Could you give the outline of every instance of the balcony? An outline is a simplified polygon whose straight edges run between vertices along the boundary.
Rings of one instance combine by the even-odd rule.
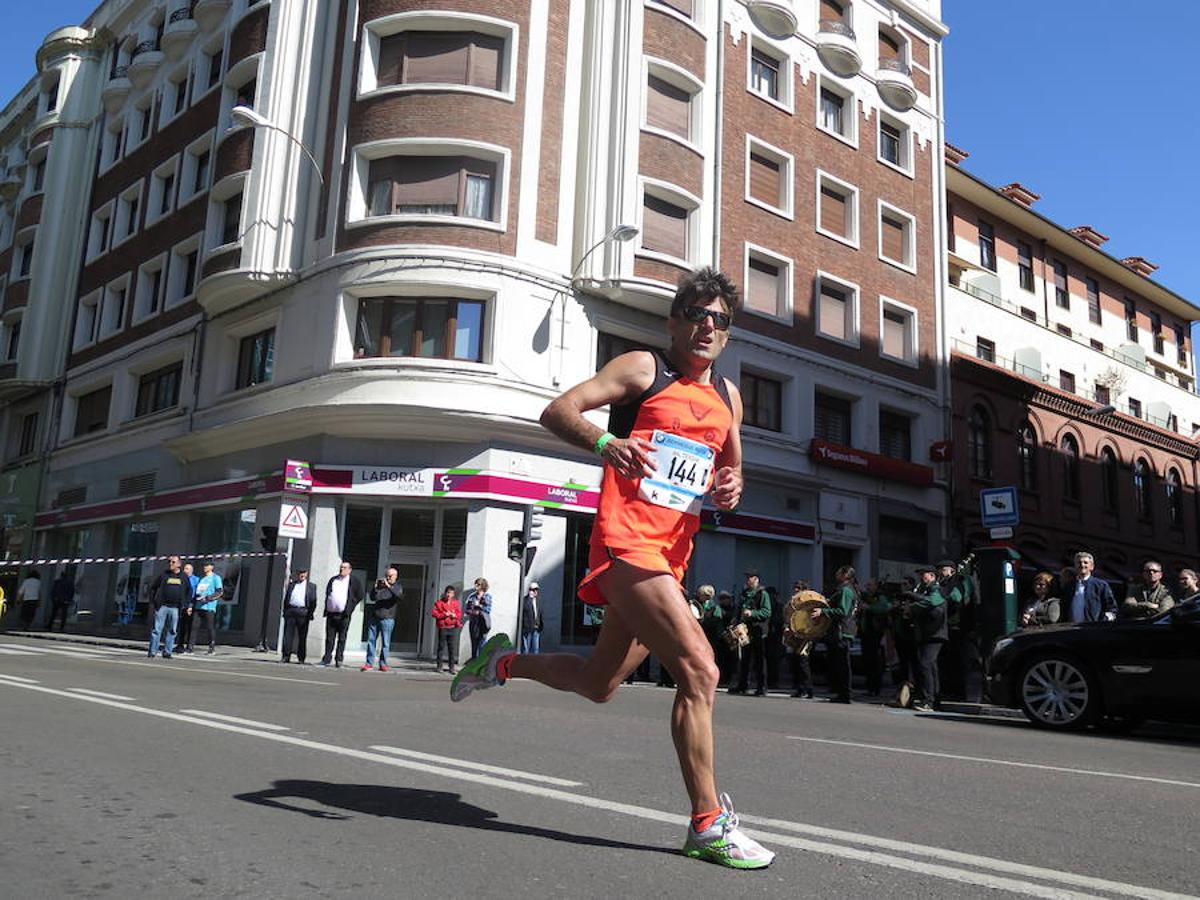
[[[777,39],[790,38],[795,32],[799,21],[792,0],[747,0],[746,4],[751,18],[757,27],[770,37]]]
[[[231,5],[231,0],[196,0],[192,7],[192,13],[201,31],[207,33],[213,31],[223,20]]]
[[[842,77],[851,77],[861,71],[862,61],[857,48],[855,31],[843,21],[836,19],[822,19],[819,24],[816,42],[817,54],[829,70]]]
[[[162,48],[168,60],[173,62],[182,59],[191,45],[199,31],[199,27],[193,18],[190,7],[184,7],[171,13],[165,28],[162,39]]]
[[[131,61],[128,67],[128,76],[134,87],[140,89],[147,86],[163,63],[165,57],[154,40],[140,42],[134,49]]]
[[[916,104],[917,94],[911,74],[911,68],[902,60],[891,58],[880,58],[876,75],[877,89],[883,101],[896,110],[903,111],[911,109]]]
[[[13,167],[0,172],[0,198],[4,201],[10,201],[19,194],[24,181],[23,173]]]
[[[102,91],[102,99],[106,111],[111,114],[121,109],[133,88],[133,84],[128,75],[128,66],[119,66],[114,69]]]

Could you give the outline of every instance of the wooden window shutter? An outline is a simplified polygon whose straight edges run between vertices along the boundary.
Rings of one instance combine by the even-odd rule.
[[[750,195],[754,198],[775,207],[781,207],[781,167],[777,161],[751,151],[749,168],[750,174]]]
[[[459,157],[401,157],[402,164],[396,173],[396,206],[451,206],[458,209],[460,176],[464,161]]]
[[[750,258],[748,266],[748,287],[746,299],[748,308],[754,311],[777,315],[779,311],[778,300],[781,268],[760,259]]]
[[[885,215],[881,220],[882,228],[882,241],[883,255],[889,259],[902,263],[907,264],[905,249],[905,228],[904,223]]]
[[[403,80],[407,84],[467,84],[468,65],[473,34],[466,32],[451,32],[410,31],[406,33]]]
[[[847,209],[847,199],[845,195],[832,188],[822,185],[820,192],[821,196],[820,209],[820,227],[824,230],[848,238]]]
[[[472,34],[473,41],[470,57],[470,67],[468,83],[474,86],[499,91],[501,84],[501,69],[503,58],[504,40],[496,35]]]
[[[833,286],[822,284],[820,289],[819,308],[819,319],[821,332],[826,335],[841,339],[847,339],[846,319],[847,299],[845,292]]]
[[[687,210],[649,194],[644,195],[644,225],[643,248],[669,255],[686,260],[688,245],[687,237],[688,223]]]
[[[689,93],[651,74],[648,79],[647,106],[647,124],[680,136],[686,139],[690,137],[690,117],[691,97]]]
[[[907,353],[906,318],[904,314],[885,309],[883,316],[883,332],[882,337],[883,351],[886,355],[896,358],[903,359],[907,358]]]

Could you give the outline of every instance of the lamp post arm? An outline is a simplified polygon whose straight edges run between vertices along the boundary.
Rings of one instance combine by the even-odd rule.
[[[314,155],[305,144],[285,129],[268,121],[255,121],[251,127],[268,129],[279,133],[300,148],[312,165],[320,184],[324,187],[324,181],[320,166]]]
[[[592,253],[610,240],[610,236],[606,234],[599,240],[592,245],[583,255],[572,271],[570,280],[574,282],[580,270]]]

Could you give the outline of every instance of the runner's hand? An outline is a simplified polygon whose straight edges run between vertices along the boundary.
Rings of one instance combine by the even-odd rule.
[[[719,509],[730,510],[736,507],[740,501],[743,487],[743,481],[739,470],[732,467],[723,467],[717,471],[712,497],[714,503]]]
[[[621,476],[627,478],[635,478],[653,476],[655,472],[651,447],[648,442],[640,438],[632,438],[626,439],[614,438],[603,447],[602,458]]]

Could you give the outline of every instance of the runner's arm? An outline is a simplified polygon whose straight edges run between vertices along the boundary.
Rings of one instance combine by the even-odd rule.
[[[740,439],[740,428],[743,416],[743,407],[739,389],[730,380],[726,379],[726,385],[729,392],[732,407],[733,421],[729,434],[717,460],[718,469],[712,495],[713,501],[718,508],[727,510],[735,508],[740,501],[743,488],[742,465],[742,451]]]

